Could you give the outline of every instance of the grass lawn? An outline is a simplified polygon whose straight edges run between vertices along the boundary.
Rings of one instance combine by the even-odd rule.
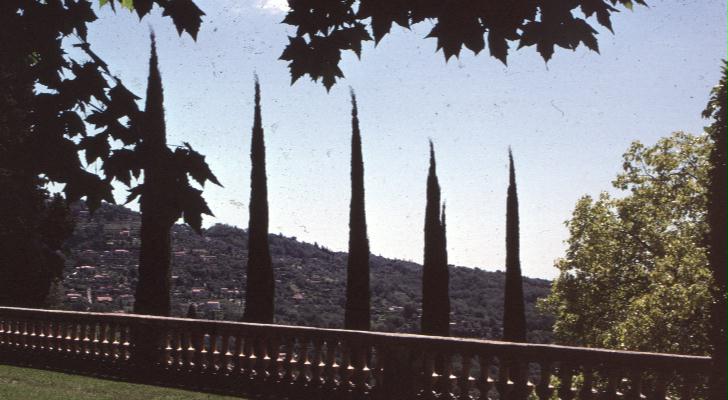
[[[49,371],[0,365],[0,400],[142,400],[240,400],[240,398],[224,396],[146,385],[132,384]]]

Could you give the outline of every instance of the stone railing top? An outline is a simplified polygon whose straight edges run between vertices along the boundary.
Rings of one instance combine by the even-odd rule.
[[[150,325],[171,330],[198,332],[214,335],[232,335],[241,334],[257,336],[288,338],[305,338],[311,340],[333,340],[372,345],[395,346],[404,346],[416,350],[421,349],[430,352],[455,353],[471,355],[500,356],[532,362],[563,362],[576,365],[591,365],[606,364],[616,367],[624,367],[653,368],[659,370],[681,370],[699,374],[706,373],[710,367],[710,358],[702,356],[641,352],[542,344],[518,343],[490,340],[466,338],[431,336],[412,334],[360,331],[225,321],[221,321],[129,314],[82,312],[5,307],[0,307],[0,321],[7,317],[29,320],[84,322],[101,321],[132,326]]]

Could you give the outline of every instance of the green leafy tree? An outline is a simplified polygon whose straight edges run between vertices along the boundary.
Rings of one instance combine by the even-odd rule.
[[[45,187],[48,182],[63,184],[65,199],[69,204],[84,198],[91,211],[97,209],[103,200],[114,203],[111,182],[116,179],[129,185],[131,175],[138,176],[140,171],[133,159],[133,147],[141,141],[139,111],[135,102],[138,98],[128,91],[121,81],[110,74],[109,67],[91,48],[87,40],[87,25],[97,19],[89,0],[44,1],[40,0],[10,0],[0,2],[0,38],[22,37],[23,40],[0,40],[0,170],[0,185],[4,189],[0,197],[0,241],[9,251],[2,251],[0,270],[3,284],[28,289],[23,294],[5,290],[3,296],[11,296],[10,302],[35,306],[43,305],[37,299],[44,297],[37,289],[46,287],[47,276],[59,276],[63,264],[49,254],[42,229],[48,228],[41,218],[49,198]],[[180,32],[187,31],[194,37],[199,26],[201,11],[190,0],[173,2],[155,1],[174,22]],[[61,47],[69,39],[87,55],[86,59],[70,57]],[[139,0],[132,2],[141,17],[151,10],[152,1]],[[95,162],[106,172],[103,177],[89,172],[87,166]],[[125,150],[112,152],[110,144],[115,141],[121,142]],[[80,153],[85,153],[85,163],[81,161]],[[131,5],[131,1],[125,0],[122,4]]]
[[[598,53],[597,31],[586,21],[594,15],[600,25],[612,30],[610,17],[618,4],[630,9],[634,3],[645,4],[642,0],[586,0],[566,1],[532,0],[499,1],[495,0],[462,2],[456,1],[425,0],[421,1],[387,0],[332,1],[325,0],[290,0],[290,10],[283,22],[296,27],[296,32],[280,58],[288,61],[293,83],[305,74],[315,81],[321,80],[327,90],[344,74],[339,65],[342,51],[352,51],[360,58],[362,42],[374,40],[376,44],[389,33],[393,23],[406,28],[426,20],[434,22],[434,27],[426,37],[437,38],[437,50],[442,49],[446,60],[453,56],[458,56],[463,46],[477,54],[487,46],[491,55],[505,64],[511,44],[518,42],[518,49],[534,45],[546,62],[552,57],[555,45],[567,49],[575,49],[581,44]],[[584,18],[573,15],[578,8]]]
[[[626,192],[622,197],[614,197],[602,192],[596,199],[585,195],[577,203],[571,219],[566,223],[570,233],[566,255],[556,263],[559,273],[549,297],[540,305],[556,316],[554,332],[558,342],[575,345],[676,353],[707,354],[710,347],[708,336],[709,328],[711,276],[705,239],[708,229],[706,216],[710,142],[706,135],[698,136],[677,132],[649,147],[635,141],[623,157],[623,170],[612,183],[615,188]]]
[[[249,322],[272,323],[274,316],[275,284],[268,240],[268,228],[269,218],[267,194],[267,181],[265,161],[265,146],[260,103],[260,85],[256,76],[255,83],[255,105],[251,144],[251,198],[249,208],[248,253],[245,307],[243,320]]]
[[[351,173],[351,186],[349,251],[347,259],[347,284],[345,314],[345,329],[370,330],[370,297],[369,246],[366,222],[364,188],[364,168],[356,98],[352,89],[351,93],[352,109]]]
[[[526,342],[526,334],[525,305],[523,294],[522,279],[520,263],[519,224],[518,203],[515,170],[512,153],[509,148],[509,183],[507,195],[506,230],[506,275],[504,301],[503,324],[503,341]]]
[[[449,274],[447,260],[445,221],[445,211],[443,206],[441,211],[440,188],[436,172],[436,166],[434,148],[430,141],[430,163],[427,182],[427,200],[425,214],[424,241],[425,239],[422,284],[422,305],[421,332],[425,334],[443,336],[449,336],[449,318],[450,310],[449,287]]]
[[[726,83],[728,70],[724,62],[722,79],[713,90],[711,98],[703,114],[703,118],[711,118],[715,120],[706,130],[714,143],[710,156],[711,163],[708,208],[708,216],[710,233],[708,240],[710,265],[713,277],[713,300],[711,312],[711,335],[713,364],[710,395],[713,400],[723,399],[726,393],[726,322],[728,318],[726,311],[726,298],[727,294],[726,281],[726,246],[727,238],[726,191],[727,175],[726,162],[728,148],[726,126]]]

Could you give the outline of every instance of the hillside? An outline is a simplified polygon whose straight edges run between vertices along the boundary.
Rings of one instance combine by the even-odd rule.
[[[68,242],[68,257],[62,285],[57,291],[58,303],[67,309],[105,311],[131,310],[137,274],[140,215],[123,207],[106,204],[92,216],[81,206],[73,209],[78,223],[74,235]],[[175,225],[173,229],[173,315],[186,316],[189,303],[196,303],[200,317],[239,320],[242,314],[245,283],[244,271],[247,257],[247,234],[245,230],[218,224],[197,235],[185,226]],[[270,235],[270,243],[276,281],[276,323],[324,327],[342,327],[347,253],[331,251],[321,246],[278,235]],[[452,335],[498,339],[501,331],[504,274],[463,267],[450,266],[450,283]],[[411,262],[371,256],[371,280],[373,329],[383,331],[418,332],[421,295],[421,265]],[[524,284],[530,340],[536,342],[550,342],[552,317],[538,314],[534,307],[536,300],[547,295],[550,285],[548,280],[525,278]]]

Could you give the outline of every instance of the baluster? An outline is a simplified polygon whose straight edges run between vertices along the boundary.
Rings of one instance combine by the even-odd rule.
[[[20,332],[20,347],[23,348],[27,348],[28,346],[28,321],[24,319],[21,323]]]
[[[193,370],[197,373],[203,373],[204,347],[204,335],[202,332],[193,330],[192,334],[193,362]]]
[[[285,354],[282,360],[282,375],[280,381],[281,385],[287,385],[293,382],[293,364],[296,362],[293,359],[293,347],[295,342],[293,337],[285,337],[283,340],[283,346],[285,350]]]
[[[649,400],[665,400],[666,396],[667,386],[671,375],[672,375],[670,371],[666,370],[658,370],[656,378],[653,389],[648,397]]]
[[[352,365],[352,343],[343,339],[340,343],[341,347],[341,362],[339,368],[338,367],[340,381],[337,389],[342,393],[347,393],[354,387],[353,378],[354,367]]]
[[[255,338],[251,336],[246,336],[244,340],[244,344],[243,348],[244,352],[242,367],[242,372],[244,377],[246,381],[254,378],[253,368],[255,364],[256,360],[256,355],[254,354],[254,350]]]
[[[63,322],[59,320],[56,320],[54,326],[54,335],[53,339],[54,345],[53,343],[54,352],[58,354],[62,353],[64,350],[64,343],[63,338],[65,326]]]
[[[184,366],[183,360],[186,349],[183,346],[183,335],[181,331],[177,330],[172,330],[171,333],[172,359],[172,366],[173,370],[177,371],[185,369]]]
[[[131,356],[130,351],[130,341],[131,329],[129,326],[125,326],[119,325],[120,335],[119,343],[120,353],[120,360],[125,361],[129,360]]]
[[[79,352],[84,358],[88,355],[90,351],[90,342],[88,330],[90,325],[85,322],[81,322],[79,325]]]
[[[423,388],[422,393],[422,397],[426,399],[434,399],[434,391],[436,378],[434,377],[435,371],[434,364],[435,360],[432,354],[425,352],[423,354],[423,363],[422,386]]]
[[[688,372],[683,375],[684,380],[679,390],[680,398],[686,400],[694,398],[694,393],[697,382],[697,375],[691,372]]]
[[[553,388],[551,385],[551,362],[543,360],[539,364],[540,373],[539,376],[539,381],[536,387],[536,394],[540,400],[547,400],[551,398],[553,392]]]
[[[298,370],[298,374],[296,380],[296,385],[302,387],[307,386],[308,382],[307,370],[310,363],[308,359],[308,339],[299,339],[299,353],[297,359],[296,366]]]
[[[51,323],[46,320],[38,321],[38,350],[49,350],[48,331]]]
[[[326,342],[326,350],[324,358],[324,371],[323,371],[325,383],[324,384],[324,388],[326,392],[333,392],[337,387],[336,373],[339,368],[338,364],[336,362],[336,349],[339,343],[334,339],[328,339]]]
[[[487,400],[489,397],[489,392],[493,389],[493,385],[494,381],[491,379],[490,374],[491,360],[492,360],[491,356],[481,355],[478,356],[479,365],[480,369],[478,378],[475,382],[479,392],[478,400]]]
[[[122,352],[120,348],[121,343],[120,332],[120,325],[117,323],[112,323],[110,326],[110,355],[113,362],[116,362],[123,357]]]
[[[588,365],[584,365],[583,370],[583,382],[579,391],[579,396],[580,400],[589,400],[594,398],[594,392],[593,388],[594,384],[594,374],[592,366]]]
[[[605,400],[616,400],[618,396],[617,397],[617,392],[618,384],[620,380],[620,376],[619,371],[615,368],[610,368],[606,371],[607,375],[607,385],[604,391],[603,396]]]
[[[323,372],[323,365],[322,361],[323,357],[322,352],[323,343],[323,339],[319,338],[315,338],[312,342],[312,354],[310,362],[311,364],[311,373],[310,386],[312,387],[319,388],[323,387],[325,383],[322,372]]]
[[[462,365],[460,373],[458,377],[457,385],[459,389],[459,393],[458,400],[471,400],[470,392],[472,381],[474,380],[471,376],[471,366],[473,355],[470,353],[461,353],[461,365]]]
[[[499,357],[498,378],[497,382],[495,384],[496,390],[498,391],[500,399],[508,399],[511,392],[513,384],[510,380],[510,376],[512,361],[504,358],[505,357]]]
[[[4,319],[0,318],[0,346],[6,346],[8,343],[8,321]]]
[[[528,364],[529,363],[517,360],[513,362],[513,366],[511,372],[512,381],[514,382],[513,393],[516,399],[523,400],[527,399],[531,392],[532,386],[529,382],[528,371]]]
[[[160,338],[161,358],[159,362],[161,368],[166,369],[168,368],[173,369],[173,361],[174,331],[167,331],[167,332],[160,334]]]
[[[80,353],[82,349],[82,344],[80,334],[80,327],[77,322],[73,321],[70,326],[71,353],[75,355]]]
[[[206,370],[211,373],[216,373],[218,370],[217,359],[219,355],[218,346],[218,336],[215,334],[208,334],[209,342],[209,351],[207,354],[206,363],[207,365]]]
[[[370,363],[369,368],[371,372],[373,380],[373,384],[371,391],[375,398],[380,398],[383,396],[384,384],[384,371],[386,367],[385,362],[384,347],[380,345],[372,345],[372,355],[370,358]]]
[[[99,341],[97,337],[97,324],[98,323],[94,322],[90,324],[89,341],[90,339],[90,347],[89,351],[91,356],[94,357],[98,356],[99,352]]]
[[[448,353],[449,354],[440,354],[437,356],[436,363],[437,383],[435,387],[440,394],[440,398],[445,399],[449,399],[453,398],[452,389],[452,355]]]
[[[11,335],[10,342],[13,348],[14,347],[19,347],[20,345],[20,322],[19,320],[15,320],[10,322],[10,329]]]
[[[195,350],[193,346],[192,339],[192,334],[188,332],[180,333],[182,337],[182,353],[183,369],[188,372],[192,371],[194,367],[194,362],[193,364]]]
[[[26,343],[25,348],[30,349],[35,349],[36,345],[36,335],[35,328],[36,330],[36,325],[34,320],[26,320]]]
[[[220,372],[225,375],[229,375],[230,371],[231,354],[230,349],[230,334],[226,331],[221,338],[220,362]]]
[[[627,399],[632,400],[637,400],[641,399],[642,393],[642,372],[636,369],[632,369],[630,375],[630,383],[629,390],[627,394]]]
[[[99,340],[99,346],[100,356],[103,360],[107,360],[109,356],[109,342],[108,337],[109,331],[108,333],[109,325],[105,322],[100,323]]]
[[[560,399],[565,400],[572,400],[575,396],[573,388],[573,378],[574,368],[567,363],[562,362],[559,367],[558,373],[558,377],[560,382],[559,387],[557,392]]]
[[[282,359],[278,356],[280,356],[281,339],[275,335],[268,340],[268,355],[267,376],[268,382],[272,385],[277,385],[281,380],[281,371]]]
[[[235,337],[235,341],[232,356],[232,360],[233,366],[232,371],[232,375],[239,375],[241,371],[241,358],[244,357],[242,344],[243,340],[242,336],[238,334]]]
[[[256,355],[256,363],[254,364],[255,374],[255,378],[258,382],[262,383],[267,381],[267,365],[270,361],[270,357],[267,338],[262,337],[258,337],[256,341],[255,351]]]
[[[367,360],[368,350],[363,343],[359,341],[350,343],[351,365],[351,374],[352,388],[356,398],[361,398],[366,392],[368,388],[366,384],[367,378]]]

